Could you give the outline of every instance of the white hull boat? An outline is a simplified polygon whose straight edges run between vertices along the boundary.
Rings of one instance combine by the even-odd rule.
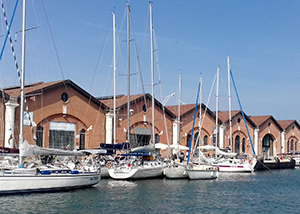
[[[119,180],[136,179],[142,179],[158,177],[162,176],[163,168],[162,164],[158,161],[145,161],[141,164],[137,165],[133,164],[133,165],[129,164],[125,164],[113,167],[107,170],[111,178]]]
[[[220,172],[250,172],[250,173],[254,171],[254,168],[257,162],[256,159],[251,160],[237,159],[225,159],[213,163],[213,166],[217,167]]]
[[[45,170],[41,171],[35,170],[23,170],[15,169],[17,170],[5,171],[0,172],[0,194],[20,193],[43,192],[63,190],[83,188],[90,187],[99,183],[101,178],[101,172],[83,172],[67,170]]]
[[[186,169],[186,165],[178,164],[172,164],[170,165],[165,167],[164,172],[164,173],[167,178],[174,179],[188,178],[188,177]]]
[[[216,179],[218,176],[218,171],[217,167],[216,167],[209,165],[203,164],[199,164],[201,165],[189,165],[187,168],[187,172],[189,179],[194,180],[209,180]]]

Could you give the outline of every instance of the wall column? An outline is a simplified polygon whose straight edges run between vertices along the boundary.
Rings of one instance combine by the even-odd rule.
[[[5,104],[5,142],[4,147],[10,148],[14,148],[15,142],[14,134],[15,120],[15,108],[19,106],[18,102],[16,97],[10,97],[10,100],[6,103]]]
[[[259,150],[258,152],[259,137],[259,130],[257,127],[254,131],[254,148],[256,155],[260,155],[258,154]]]
[[[225,148],[225,142],[224,144],[225,135],[225,131],[226,127],[223,123],[219,128],[219,144],[220,142],[219,147],[222,148],[220,149]]]
[[[179,152],[177,148],[178,148],[178,143],[180,142],[178,128],[179,130],[180,124],[180,122],[176,119],[173,123],[173,145],[175,149],[173,149],[173,154],[178,154]]]
[[[113,135],[113,116],[114,116],[112,111],[111,111],[107,113],[106,116],[106,141],[104,141],[108,144],[112,144],[113,137],[112,133]]]
[[[281,134],[281,153],[285,153],[286,152],[285,149],[286,136],[286,132],[284,130]]]

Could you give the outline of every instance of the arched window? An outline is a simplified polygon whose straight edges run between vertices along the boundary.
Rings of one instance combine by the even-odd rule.
[[[37,146],[42,147],[43,147],[43,127],[39,126],[38,126],[36,131],[37,145]]]
[[[157,134],[155,134],[155,143],[159,143],[160,141],[160,136]]]
[[[242,151],[244,154],[246,150],[245,147],[245,138],[243,138],[242,141]]]
[[[297,142],[295,142],[295,151],[297,151]]]
[[[80,144],[79,149],[85,149],[85,131],[83,128],[80,132]]]
[[[240,154],[240,137],[238,136],[236,136],[235,141],[235,152],[238,154]]]
[[[199,145],[199,143],[200,139],[198,139],[199,133],[198,131],[196,134],[195,132],[194,139],[194,146]]]
[[[287,152],[290,152],[289,141],[287,141]]]
[[[191,135],[189,133],[187,136],[187,143],[186,144],[188,148],[190,145]]]
[[[204,145],[208,145],[208,136],[206,134],[204,137]]]
[[[291,146],[290,144],[291,148],[291,153],[294,149],[294,142],[295,141],[291,140]]]

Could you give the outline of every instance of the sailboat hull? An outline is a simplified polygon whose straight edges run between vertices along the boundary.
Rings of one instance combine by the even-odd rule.
[[[180,165],[176,166],[168,166],[164,169],[165,175],[167,178],[174,179],[188,178],[188,176],[186,170],[186,166]]]
[[[15,174],[1,172],[0,177],[0,194],[24,193],[39,192],[43,192],[74,189],[89,187],[93,186],[99,183],[101,178],[101,172],[89,173],[67,174],[35,174],[31,173],[21,174],[23,173]]]
[[[218,176],[218,171],[216,167],[205,165],[192,165],[194,166],[190,166],[187,168],[187,172],[189,179],[194,180],[209,180],[216,179]]]

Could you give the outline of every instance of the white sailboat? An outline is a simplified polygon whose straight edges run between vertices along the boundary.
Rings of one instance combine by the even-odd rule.
[[[220,144],[219,146],[218,127],[218,96],[219,74],[219,67],[218,65],[217,72],[217,79],[216,102],[216,146],[207,145],[203,146],[200,146],[200,149],[210,150],[211,151],[215,151],[215,156],[214,158],[210,157],[209,159],[212,164],[218,168],[220,172],[253,172],[256,164],[256,158],[251,157],[243,158],[245,159],[237,158],[237,153],[231,153],[222,151],[218,148],[222,146]],[[228,66],[228,88],[229,110],[229,117],[230,135],[230,139],[229,148],[232,149],[232,134],[231,101],[231,97],[230,88],[231,84],[230,77],[230,70],[229,57],[227,58]]]
[[[0,194],[17,193],[37,192],[56,191],[86,187],[90,187],[99,183],[101,176],[99,169],[95,172],[87,172],[75,170],[71,170],[66,167],[62,168],[43,164],[37,162],[33,162],[30,164],[26,164],[21,160],[25,157],[36,155],[43,155],[47,154],[56,155],[58,151],[61,155],[69,155],[67,151],[52,149],[47,149],[29,145],[23,137],[23,131],[24,101],[24,88],[25,56],[25,36],[26,0],[23,0],[23,15],[22,38],[22,73],[20,83],[21,81],[20,114],[20,128],[19,145],[20,155],[19,153],[20,164],[17,169],[7,170],[0,170]],[[75,152],[71,155],[84,155],[80,152]]]
[[[145,147],[131,149],[131,153],[129,155],[130,158],[122,162],[117,165],[112,166],[108,171],[111,178],[119,180],[130,179],[141,179],[158,177],[162,176],[163,169],[163,165],[160,161],[156,160],[152,160],[153,156],[151,155],[142,157],[142,159],[138,159],[136,155],[143,153],[150,153],[155,152],[154,143],[155,137],[154,128],[154,88],[153,90],[154,85],[153,80],[154,82],[153,74],[154,76],[153,55],[153,40],[152,9],[152,2],[150,2],[150,22],[151,44],[151,59],[152,81],[152,140],[152,144]],[[129,43],[129,6],[127,3],[127,13],[128,17],[127,28],[127,42]],[[129,130],[129,114],[128,117],[127,138],[128,142],[130,133]],[[128,76],[130,75],[129,66],[128,64]],[[130,100],[128,100],[128,112],[129,110],[129,104]],[[129,96],[129,88],[128,90],[128,98]],[[129,44],[128,48],[129,50]],[[128,61],[129,64],[129,58]]]
[[[176,121],[177,123],[177,147],[175,146],[176,155],[177,159],[174,160],[176,161],[172,161],[165,167],[164,172],[166,177],[171,179],[175,179],[186,178],[188,177],[186,170],[186,164],[180,162],[179,156],[180,148],[179,142],[180,142],[179,134],[180,126],[180,111],[181,93],[181,75],[180,73],[179,85],[179,89],[178,108],[178,117]]]
[[[190,144],[189,155],[188,153],[187,167],[186,169],[189,179],[194,180],[205,180],[216,179],[218,176],[218,171],[217,167],[216,167],[211,164],[200,159],[200,157],[202,153],[199,148],[199,158],[198,162],[193,163],[189,163],[190,156],[191,152],[192,137],[191,137]],[[198,102],[199,92],[200,90],[200,119],[201,117],[201,97],[202,89],[201,91],[202,85],[202,78],[201,76],[199,83],[195,110],[193,124],[192,132],[191,136],[193,135],[194,128]],[[201,124],[199,128],[199,134],[201,131]]]

